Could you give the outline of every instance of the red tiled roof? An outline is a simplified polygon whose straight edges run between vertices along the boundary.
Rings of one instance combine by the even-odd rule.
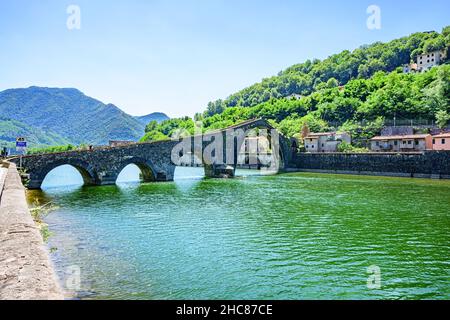
[[[306,138],[314,137],[325,136],[330,136],[338,134],[335,132],[326,132],[324,133],[310,133]]]
[[[434,135],[433,138],[450,138],[450,133],[444,133],[442,134]]]

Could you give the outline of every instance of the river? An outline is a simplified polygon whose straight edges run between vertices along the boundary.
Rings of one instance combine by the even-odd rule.
[[[76,296],[85,299],[450,299],[450,181],[296,173],[276,175],[260,175],[255,171],[239,171],[236,179],[224,180],[204,179],[202,168],[177,168],[175,182],[141,184],[137,182],[138,168],[130,165],[122,174],[118,186],[82,187],[80,175],[72,167],[61,167],[51,172],[45,180],[42,191],[28,191],[28,201],[33,204],[38,198],[41,204],[51,201],[58,207],[45,218],[52,233],[48,244],[58,275],[64,284],[73,283],[73,272],[80,272],[81,285],[76,290]]]

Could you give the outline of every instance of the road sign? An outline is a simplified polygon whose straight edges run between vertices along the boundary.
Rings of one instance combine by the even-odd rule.
[[[26,139],[22,137],[18,137],[16,140],[16,151],[19,152],[25,152],[27,147],[27,143]]]

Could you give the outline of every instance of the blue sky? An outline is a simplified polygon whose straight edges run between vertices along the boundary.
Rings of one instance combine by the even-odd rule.
[[[170,116],[192,115],[205,109],[208,101],[224,98],[236,91],[272,75],[293,64],[316,58],[322,59],[334,53],[378,41],[387,41],[419,31],[437,30],[450,24],[450,4],[449,0],[428,1],[354,0],[350,1],[252,0],[158,0],[109,0],[73,0],[69,1],[49,0],[16,0],[12,1],[0,0],[0,90],[31,86],[74,87],[106,103],[113,103],[132,115],[141,115],[157,111],[165,112]],[[382,30],[369,30],[366,25],[367,16],[366,9],[373,3],[381,8]],[[78,5],[81,11],[81,30],[70,30],[66,27],[67,7],[72,4]]]

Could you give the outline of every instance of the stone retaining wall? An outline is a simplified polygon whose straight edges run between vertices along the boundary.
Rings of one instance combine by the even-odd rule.
[[[10,163],[0,200],[0,300],[34,300],[63,299],[64,297],[48,255],[41,234],[31,216],[26,202],[25,191],[15,165]]]
[[[329,154],[325,153],[299,153],[294,155],[290,166],[291,168],[302,171],[331,173],[396,176],[425,178],[450,179],[450,151],[427,151],[422,153],[375,153],[355,154],[333,153]]]

